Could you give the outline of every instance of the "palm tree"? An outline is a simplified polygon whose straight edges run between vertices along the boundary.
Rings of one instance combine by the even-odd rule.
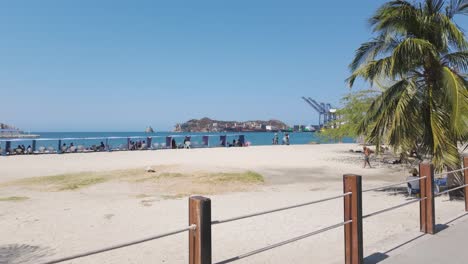
[[[457,143],[468,141],[468,83],[466,74],[468,70],[468,44],[462,29],[454,22],[453,17],[458,14],[468,14],[468,0],[453,0],[449,2],[441,0],[428,0],[411,3],[407,1],[395,0],[382,5],[370,20],[371,27],[376,37],[370,41],[362,44],[356,52],[355,57],[350,66],[352,73],[347,81],[351,88],[358,77],[372,84],[384,81],[389,84],[373,102],[360,125],[359,131],[367,135],[369,141],[376,143],[385,142],[400,151],[409,151],[415,148],[424,155],[430,155],[437,171],[441,171],[444,167],[455,168],[460,166],[460,159]]]

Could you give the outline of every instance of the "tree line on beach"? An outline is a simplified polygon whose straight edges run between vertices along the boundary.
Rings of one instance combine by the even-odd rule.
[[[343,98],[343,108],[339,110],[340,124],[338,128],[325,130],[324,134],[329,137],[338,138],[345,136],[365,136],[366,142],[377,145],[377,151],[382,143],[391,146],[394,152],[417,153],[420,158],[425,157],[431,159],[437,171],[459,168],[461,163],[459,146],[468,142],[468,43],[462,28],[454,22],[455,15],[468,15],[468,0],[428,0],[413,2],[394,0],[381,5],[369,20],[373,35],[372,39],[364,43],[357,49],[353,60],[349,66],[351,74],[346,81],[350,88],[356,86],[356,80],[360,79],[369,84],[371,88],[367,90],[354,91]]]

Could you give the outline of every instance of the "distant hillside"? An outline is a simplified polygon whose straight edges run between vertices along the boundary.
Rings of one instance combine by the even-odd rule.
[[[0,124],[0,138],[4,139],[7,138],[36,138],[40,137],[39,135],[27,134],[26,134],[21,130],[13,126],[7,124],[1,123]]]
[[[234,132],[247,131],[261,132],[266,131],[271,131],[284,130],[290,128],[284,122],[277,120],[269,120],[267,121],[257,120],[241,122],[237,121],[229,121],[213,120],[206,117],[201,119],[192,119],[186,122],[181,124],[177,124],[174,131],[177,132],[217,132],[230,131]]]
[[[16,130],[20,130],[19,129],[13,126],[7,124],[1,123],[0,124],[0,129]]]

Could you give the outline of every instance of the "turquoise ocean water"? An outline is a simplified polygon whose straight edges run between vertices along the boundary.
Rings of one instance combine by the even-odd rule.
[[[87,146],[98,145],[103,139],[93,139],[91,138],[112,137],[121,137],[123,138],[112,139],[108,140],[108,144],[112,146],[116,146],[127,143],[126,137],[141,137],[141,139],[134,138],[133,141],[142,140],[148,136],[153,137],[152,142],[161,144],[166,142],[166,136],[175,136],[175,139],[178,144],[183,142],[185,135],[192,135],[191,141],[196,142],[201,144],[203,135],[210,135],[209,140],[209,146],[215,146],[219,145],[219,135],[227,135],[229,143],[234,139],[237,139],[239,134],[245,135],[246,141],[251,143],[252,146],[271,145],[274,134],[273,132],[252,132],[230,133],[187,133],[159,132],[150,134],[139,132],[31,132],[31,134],[37,134],[41,136],[40,139],[50,138],[52,140],[37,140],[37,147],[42,146],[46,147],[50,146],[57,147],[57,139],[74,138],[70,140],[62,140],[62,142],[68,145],[73,142],[74,145],[83,145]],[[313,141],[320,143],[336,143],[327,141],[320,137],[318,133],[310,132],[290,132],[290,144],[307,144]],[[31,139],[22,139],[19,141],[16,140],[12,142],[12,147],[22,144],[26,146],[33,144]],[[348,143],[354,142],[352,138],[346,138],[342,141]],[[284,133],[279,133],[280,144]],[[3,146],[6,142],[1,142]]]

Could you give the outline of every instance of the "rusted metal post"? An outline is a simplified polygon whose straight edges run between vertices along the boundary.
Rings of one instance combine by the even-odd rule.
[[[464,189],[465,205],[465,211],[468,211],[468,187],[467,185]],[[464,155],[466,156],[463,156],[463,168],[467,168],[468,166],[468,155]],[[468,169],[466,169],[463,171],[464,175],[464,184],[468,184]]]
[[[420,199],[427,198],[420,201],[420,231],[426,233],[431,234],[435,234],[435,217],[434,194],[434,186],[433,188],[434,180],[434,169],[432,163],[424,162],[419,164],[420,177],[427,177],[420,180]]]
[[[189,198],[189,225],[196,225],[196,229],[189,231],[189,264],[212,264],[211,231],[211,202],[209,198],[198,196],[193,196]]]
[[[361,175],[345,174],[343,177],[343,192],[346,193],[351,192],[352,194],[344,197],[344,222],[352,220],[352,222],[344,226],[345,244],[345,264],[363,264],[363,242],[362,219],[362,192]]]

